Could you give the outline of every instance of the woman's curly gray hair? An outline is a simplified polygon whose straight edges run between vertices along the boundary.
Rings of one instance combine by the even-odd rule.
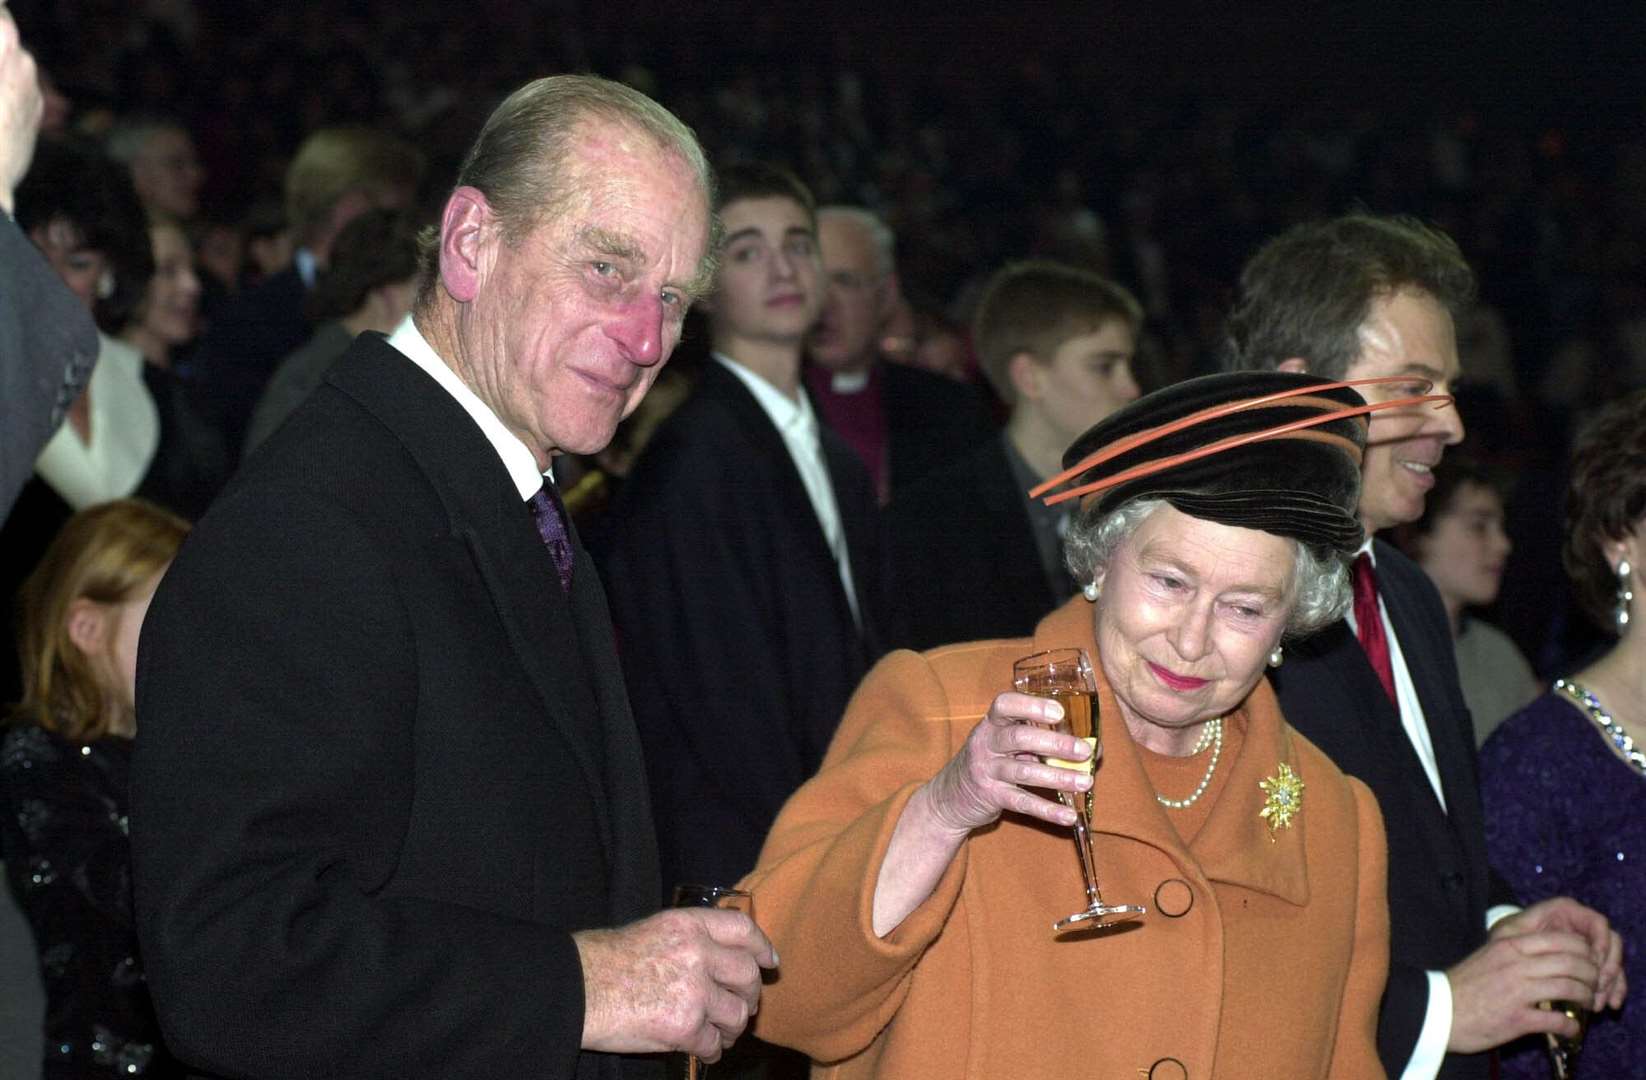
[[[1285,632],[1285,638],[1304,637],[1342,618],[1350,606],[1352,595],[1346,564],[1338,555],[1291,540],[1295,553],[1292,604]],[[1065,544],[1067,565],[1078,583],[1089,581],[1107,566],[1115,551],[1153,512],[1169,502],[1163,498],[1134,499],[1107,513],[1085,512],[1079,515],[1070,529]]]

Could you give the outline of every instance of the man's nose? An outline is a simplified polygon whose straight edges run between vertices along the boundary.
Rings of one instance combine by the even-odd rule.
[[[1446,446],[1455,445],[1464,440],[1465,432],[1461,414],[1454,403],[1433,412],[1428,424],[1425,425],[1428,432],[1439,435]]]
[[[640,366],[650,366],[659,362],[664,356],[663,344],[665,313],[661,297],[651,296],[629,303],[607,326],[606,335],[622,348],[627,359]]]

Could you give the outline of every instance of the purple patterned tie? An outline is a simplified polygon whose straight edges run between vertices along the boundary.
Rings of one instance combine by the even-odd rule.
[[[553,558],[563,590],[569,595],[573,569],[573,555],[563,503],[553,483],[545,480],[544,485],[528,502],[539,536]]]

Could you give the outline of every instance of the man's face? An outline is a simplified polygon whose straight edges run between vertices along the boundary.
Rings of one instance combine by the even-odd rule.
[[[506,426],[531,447],[544,467],[555,453],[595,453],[608,443],[618,423],[639,403],[678,341],[709,239],[707,196],[690,165],[646,135],[617,124],[592,120],[578,129],[564,179],[579,194],[570,206],[511,243],[503,238],[500,222],[490,213],[477,241],[474,298],[459,308],[456,333],[468,382]]]
[[[1036,404],[1063,445],[1068,445],[1094,425],[1139,396],[1139,388],[1130,369],[1136,349],[1132,330],[1124,320],[1111,319],[1093,331],[1082,332],[1063,341],[1055,350],[1050,362],[1039,366]]]
[[[1375,300],[1360,330],[1361,352],[1344,373],[1347,380],[1392,376],[1412,376],[1412,382],[1359,388],[1369,403],[1425,393],[1448,394],[1460,371],[1453,320],[1445,307],[1424,292],[1402,290]],[[1422,517],[1426,494],[1434,486],[1433,469],[1440,461],[1446,446],[1460,442],[1464,434],[1461,420],[1454,406],[1439,409],[1426,405],[1411,409],[1395,409],[1371,414],[1359,509],[1368,534]]]
[[[813,227],[805,208],[791,198],[775,196],[736,200],[724,206],[719,214],[726,239],[715,289],[713,320],[717,342],[754,341],[798,345],[817,318],[822,301],[821,269]]]
[[[843,217],[825,217],[819,221],[819,239],[827,291],[821,319],[810,335],[808,353],[813,362],[832,371],[861,371],[872,364],[876,356],[876,343],[890,306],[890,283],[879,262],[871,234],[861,223]]]
[[[198,196],[204,177],[192,140],[186,132],[175,128],[157,132],[149,138],[132,162],[133,184],[146,207],[163,216],[180,221],[191,219],[198,210]]]

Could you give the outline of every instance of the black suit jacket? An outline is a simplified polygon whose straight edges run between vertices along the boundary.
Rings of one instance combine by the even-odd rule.
[[[253,409],[281,359],[304,344],[316,329],[305,313],[308,290],[295,266],[272,276],[231,301],[221,312],[215,315],[190,364],[186,376],[195,410],[214,426],[232,462],[238,460]]]
[[[579,1053],[584,991],[572,930],[622,923],[654,910],[659,887],[644,774],[596,571],[579,545],[569,597],[503,464],[474,423],[436,383],[376,335],[363,335],[330,377],[237,477],[191,535],[155,597],[141,637],[132,826],[138,927],[151,986],[168,1042],[195,1066],[232,1076],[465,1077],[662,1075],[657,1064]]]
[[[23,486],[33,473],[36,459],[89,378],[100,346],[90,312],[67,288],[19,228],[8,219],[0,218],[0,402],[4,403],[4,422],[0,424],[0,521],[4,521]]]
[[[969,452],[996,429],[979,389],[924,370],[892,362],[881,362],[883,406],[887,422],[887,448],[890,490],[894,496],[907,486]]]
[[[1389,843],[1389,898],[1391,922],[1391,972],[1379,1019],[1379,1053],[1392,1077],[1401,1073],[1419,1034],[1428,1000],[1426,970],[1443,970],[1462,959],[1485,941],[1485,914],[1490,904],[1511,901],[1488,868],[1471,721],[1461,692],[1449,626],[1437,593],[1421,569],[1391,546],[1377,540],[1375,550],[1379,588],[1423,709],[1447,803],[1443,810],[1395,711],[1348,623],[1341,621],[1312,637],[1286,646],[1284,665],[1269,673],[1287,720],[1349,773],[1369,785],[1383,812]],[[1484,1055],[1448,1055],[1441,1077],[1485,1077],[1489,1066]]]
[[[1037,623],[1066,597],[1055,597],[1041,563],[1023,495],[1012,472],[1000,435],[985,439],[964,456],[898,493],[885,512],[893,581],[903,618],[901,644],[918,650],[962,641],[1031,636]]]
[[[846,539],[864,626],[860,634],[812,505],[780,435],[750,391],[721,364],[711,361],[689,399],[656,432],[607,519],[609,546],[600,558],[619,631],[623,664],[646,755],[665,882],[731,883],[752,869],[771,823],[789,795],[816,771],[853,690],[878,653],[884,557],[868,475],[849,450],[824,428],[823,446]]]

